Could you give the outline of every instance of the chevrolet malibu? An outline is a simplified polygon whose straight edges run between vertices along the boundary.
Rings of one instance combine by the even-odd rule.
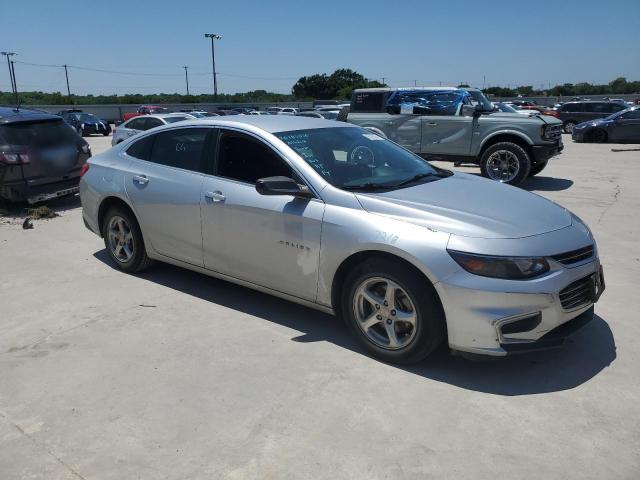
[[[182,122],[148,130],[91,159],[80,184],[85,226],[101,237],[114,264],[125,272],[139,272],[155,260],[177,265],[268,293],[342,317],[356,337],[371,354],[391,363],[419,362],[445,341],[454,352],[499,356],[561,345],[567,336],[590,320],[604,284],[596,243],[588,227],[571,212],[539,196],[493,181],[437,168],[402,147],[360,127],[332,121],[291,116],[239,116]]]

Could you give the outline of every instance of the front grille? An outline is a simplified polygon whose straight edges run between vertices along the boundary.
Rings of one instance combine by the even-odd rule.
[[[594,255],[594,246],[590,245],[579,249],[550,256],[555,260],[565,265],[573,264],[590,258]]]
[[[579,307],[593,302],[595,298],[596,288],[595,273],[572,283],[562,290],[559,295],[562,307],[567,310]]]

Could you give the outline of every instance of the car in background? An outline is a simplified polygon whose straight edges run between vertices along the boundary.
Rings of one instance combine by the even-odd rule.
[[[558,117],[563,123],[563,128],[566,133],[572,133],[575,125],[591,120],[608,117],[612,114],[624,110],[628,107],[623,103],[606,101],[573,101],[563,104],[557,111]]]
[[[204,118],[209,117],[218,116],[218,114],[202,110],[186,109],[182,109],[175,113],[187,113],[197,118]]]
[[[248,107],[235,107],[237,108],[233,108],[230,110],[234,111],[239,114],[245,114],[254,111],[254,108]]]
[[[493,180],[517,186],[528,177],[538,174],[545,168],[550,158],[561,153],[564,147],[561,136],[561,122],[551,116],[495,112],[492,103],[477,89],[449,87],[424,87],[394,88],[355,89],[352,94],[352,102],[348,112],[342,110],[337,119],[359,125],[395,142],[427,159],[478,164],[482,175]]]
[[[299,114],[299,109],[290,107],[283,107],[278,114],[281,115],[296,115],[298,112]]]
[[[100,134],[107,137],[111,132],[111,127],[108,122],[99,118],[92,114],[81,112],[82,113],[73,112],[62,114],[62,118],[72,127],[73,127],[80,136],[88,136],[92,134]]]
[[[243,115],[272,115],[268,112],[266,111],[262,111],[254,110],[245,114]]]
[[[356,340],[371,354],[390,363],[416,363],[444,345],[453,350],[483,355],[503,356],[562,345],[566,337],[594,319],[594,307],[605,287],[596,241],[588,227],[568,210],[542,197],[472,175],[437,168],[402,147],[363,128],[339,122],[288,116],[248,116],[220,117],[165,126],[140,135],[93,158],[80,184],[83,222],[88,229],[102,238],[111,263],[122,272],[136,273],[150,266],[152,259],[187,268],[343,317]]]
[[[62,117],[64,115],[70,113],[83,113],[83,110],[79,109],[64,109],[59,111],[55,114]]]
[[[283,107],[269,107],[265,110],[270,114],[277,114],[283,110]]]
[[[186,120],[192,120],[198,118],[188,113],[170,113],[168,114],[154,114],[135,117],[116,127],[114,131],[111,143],[113,147],[130,137],[147,130],[164,125]]]
[[[92,156],[88,143],[75,132],[60,116],[30,110],[0,107],[0,199],[11,202],[27,202],[31,204],[77,193],[79,180],[87,159]]]
[[[506,113],[517,113],[527,115],[535,114],[536,113],[529,110],[518,109],[511,105],[505,102],[491,102],[494,106],[495,111]]]
[[[640,143],[640,106],[636,106],[628,109],[622,110],[607,117],[589,121],[576,125],[572,131],[572,139],[577,142],[587,142],[602,143],[606,142],[627,143]]]
[[[219,109],[214,113],[217,113],[218,116],[223,116],[236,115],[240,114],[238,112],[234,110]]]
[[[332,110],[319,110],[317,111],[307,111],[299,112],[295,115],[297,116],[315,118],[325,119],[332,120],[337,120],[340,111]]]
[[[126,121],[137,116],[143,115],[156,114],[168,113],[169,112],[167,108],[158,106],[150,105],[142,105],[134,112],[125,112],[123,115],[123,121]]]

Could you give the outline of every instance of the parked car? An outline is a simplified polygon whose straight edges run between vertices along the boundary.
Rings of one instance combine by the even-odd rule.
[[[232,110],[239,114],[245,114],[254,111],[254,109],[250,107],[239,107],[231,109]]]
[[[62,117],[64,115],[70,113],[83,113],[83,110],[79,109],[64,109],[59,111],[55,114]]]
[[[181,109],[178,113],[187,113],[197,118],[202,118],[209,117],[218,116],[218,114],[209,112],[208,111],[191,109]]]
[[[157,114],[168,113],[168,109],[164,107],[157,106],[151,105],[142,105],[134,112],[125,112],[123,115],[123,121],[126,121],[137,116],[153,114]]]
[[[35,203],[77,193],[79,178],[86,161],[92,155],[88,143],[57,115],[29,110],[0,107],[0,197],[6,201]]]
[[[81,136],[88,136],[92,134],[100,134],[107,137],[111,132],[111,127],[108,122],[99,118],[92,114],[84,113],[70,112],[62,115],[62,118]]]
[[[173,124],[139,135],[93,158],[80,186],[85,226],[104,239],[107,252],[115,266],[125,272],[139,272],[156,259],[234,282],[343,317],[355,336],[370,353],[388,362],[409,363],[423,359],[446,341],[452,350],[495,356],[560,345],[568,334],[591,320],[604,283],[595,241],[588,227],[568,210],[537,195],[471,175],[435,168],[418,156],[368,130],[344,123],[292,116],[239,116]]]
[[[277,114],[283,110],[283,107],[269,107],[265,110],[269,113],[272,114]]]
[[[365,127],[378,134],[394,141],[425,158],[479,164],[482,175],[494,180],[515,185],[540,172],[546,167],[548,160],[562,151],[561,122],[550,116],[494,112],[493,106],[479,90],[442,87],[405,88],[357,89],[353,92],[351,105],[345,121]],[[345,119],[342,111],[338,119]]]
[[[259,111],[256,110],[246,113],[246,115],[271,115],[269,112],[265,111]]]
[[[640,143],[640,106],[636,106],[615,113],[605,118],[588,121],[577,125],[573,128],[572,135],[572,139],[577,142],[593,142],[602,143],[606,142],[629,143]]]
[[[281,108],[279,112],[277,112],[277,114],[282,115],[295,115],[300,112],[299,111],[297,108],[286,107],[282,108]]]
[[[493,106],[494,106],[494,110],[505,113],[517,113],[527,115],[535,114],[536,113],[529,110],[517,109],[512,105],[506,102],[492,102]]]
[[[600,101],[574,101],[563,104],[558,110],[559,118],[563,123],[563,128],[566,133],[572,133],[575,125],[590,120],[607,117],[613,113],[619,112],[627,108],[625,105],[618,102]]]
[[[160,126],[181,121],[195,119],[196,117],[187,113],[173,113],[169,114],[154,114],[135,117],[118,126],[114,131],[111,144],[113,146],[138,133],[144,131]]]

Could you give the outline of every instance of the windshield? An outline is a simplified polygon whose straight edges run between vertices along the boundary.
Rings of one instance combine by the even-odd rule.
[[[494,104],[499,111],[507,113],[518,113],[516,109],[509,105],[499,102]]]
[[[78,121],[79,120],[83,122],[94,122],[99,121],[97,117],[91,114],[81,113],[83,114],[77,114]]]
[[[188,119],[188,117],[182,116],[175,116],[173,117],[164,117],[165,122],[169,124],[170,123],[186,120]]]
[[[399,183],[410,183],[415,176],[436,179],[443,174],[420,157],[366,129],[349,127],[337,127],[279,132],[274,134],[291,148],[319,174],[327,181],[336,187],[351,190],[391,189],[400,187]]]

